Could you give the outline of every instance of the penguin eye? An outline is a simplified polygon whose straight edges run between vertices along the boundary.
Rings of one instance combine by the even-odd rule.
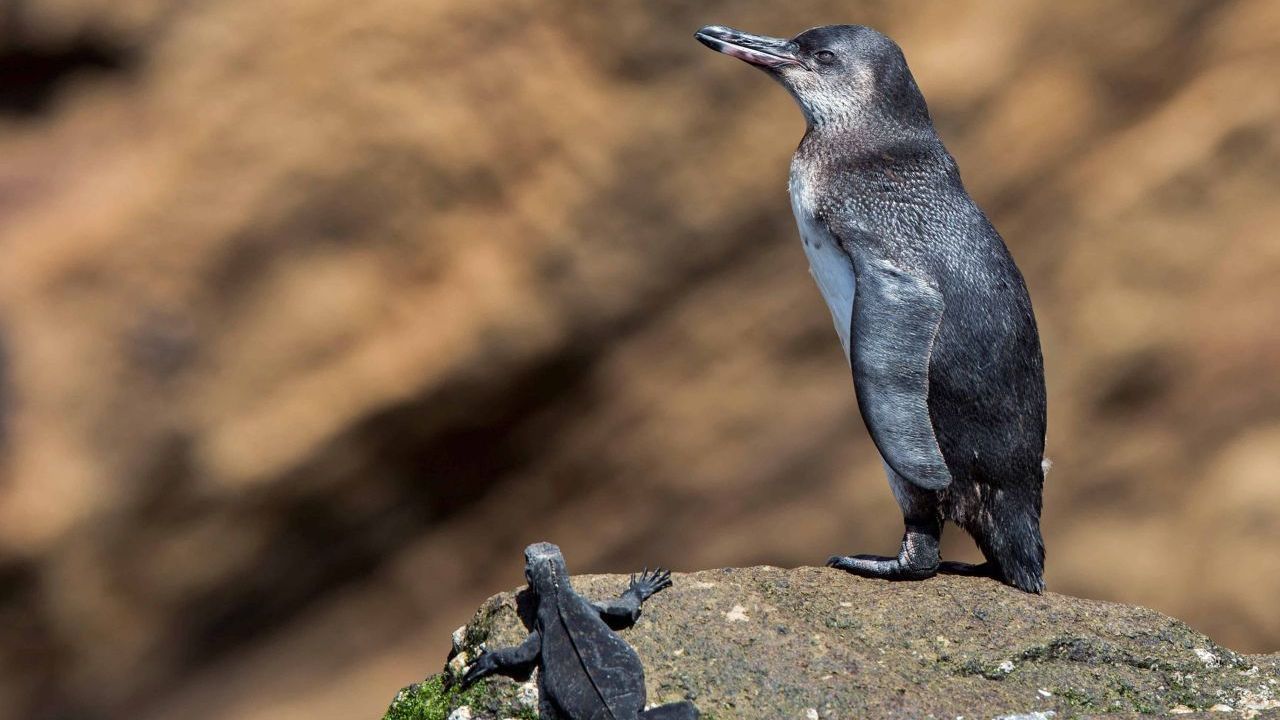
[[[835,61],[835,55],[832,51],[826,50],[817,51],[814,56],[820,62],[824,64],[829,64]]]

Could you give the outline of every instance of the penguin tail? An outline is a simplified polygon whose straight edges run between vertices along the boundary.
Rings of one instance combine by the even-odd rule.
[[[1018,554],[997,561],[999,576],[1004,582],[1025,592],[1039,594],[1046,588],[1043,577],[1043,544],[1038,544],[1032,553]]]
[[[982,513],[980,533],[974,533],[981,550],[990,564],[993,574],[1007,584],[1029,593],[1041,593],[1044,589],[1044,569],[1045,549],[1039,526],[1039,503],[1014,502],[1007,495],[993,501]]]

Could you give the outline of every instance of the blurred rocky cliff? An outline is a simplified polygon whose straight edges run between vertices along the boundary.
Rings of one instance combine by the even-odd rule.
[[[711,21],[782,35],[827,22],[872,23],[900,41],[971,191],[992,217],[1027,275],[1045,339],[1051,406],[1045,527],[1052,590],[1154,606],[1241,652],[1280,648],[1280,256],[1280,7],[1270,0],[1018,3],[466,2],[458,0],[211,0],[0,0],[0,716],[31,718],[347,718],[378,713],[393,690],[437,668],[455,628],[484,597],[519,580],[519,549],[533,539],[555,539],[585,572],[658,562],[682,569],[751,564],[816,565],[832,552],[894,549],[900,520],[854,406],[847,369],[797,243],[784,186],[789,156],[804,128],[789,98],[763,76],[694,43],[691,31]],[[955,559],[974,558],[973,546],[953,529],[946,550]]]

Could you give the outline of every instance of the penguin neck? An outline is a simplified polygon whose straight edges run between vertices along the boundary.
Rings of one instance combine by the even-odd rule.
[[[838,165],[845,168],[860,167],[870,170],[888,165],[900,166],[905,162],[915,171],[925,171],[929,168],[944,169],[948,167],[950,158],[932,126],[909,125],[877,118],[874,122],[869,119],[856,122],[810,122],[797,150],[796,159],[802,162]]]
[[[871,154],[878,154],[895,148],[908,147],[928,148],[939,142],[938,138],[931,124],[921,124],[872,113],[853,113],[831,117],[815,116],[805,111],[806,131],[803,142],[839,145],[849,150]]]

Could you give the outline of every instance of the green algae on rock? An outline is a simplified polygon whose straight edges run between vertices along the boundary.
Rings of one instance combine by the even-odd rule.
[[[488,717],[500,717],[511,720],[537,720],[537,711],[530,705],[520,703],[519,699],[510,692],[509,682],[500,684],[489,681],[482,681],[465,690],[459,690],[457,685],[446,686],[442,675],[437,675],[404,688],[396,695],[382,720],[459,720],[463,717],[479,718]]]
[[[649,602],[641,622],[623,634],[643,659],[650,702],[658,704],[686,699],[696,702],[705,717],[754,719],[947,718],[1127,716],[1136,714],[1260,718],[1280,717],[1280,654],[1245,656],[1222,647],[1178,621],[1148,609],[1052,594],[1028,595],[983,578],[943,576],[912,584],[863,579],[830,569],[758,567],[704,571],[676,576],[674,586]],[[442,672],[399,693],[383,720],[499,720],[537,717],[535,684],[494,677],[463,693],[448,683],[484,643],[491,648],[515,643],[526,635],[513,591],[486,600],[470,623],[455,634],[454,653]],[[623,581],[622,576],[578,576],[572,580],[581,593],[592,598],[610,596]]]

